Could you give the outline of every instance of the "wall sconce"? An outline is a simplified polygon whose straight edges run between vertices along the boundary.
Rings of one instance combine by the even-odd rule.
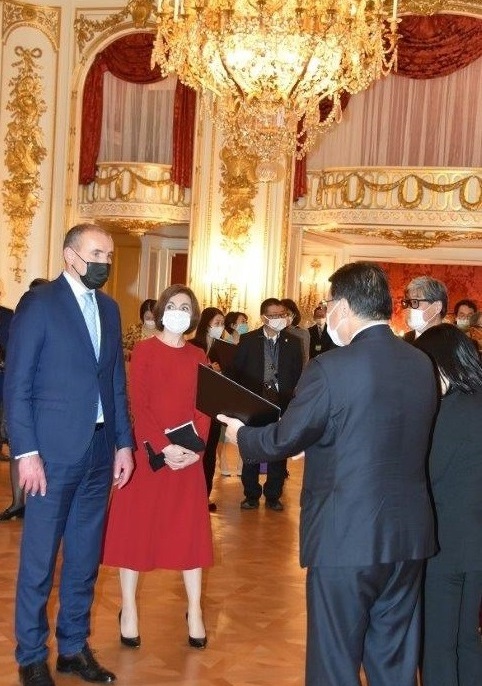
[[[307,284],[307,289],[302,288],[306,281],[304,276],[300,277],[299,295],[298,304],[300,312],[302,316],[302,320],[312,321],[313,316],[313,312],[315,308],[326,295],[320,291],[318,276],[322,265],[318,259],[314,258],[310,264],[311,271],[310,280]]]

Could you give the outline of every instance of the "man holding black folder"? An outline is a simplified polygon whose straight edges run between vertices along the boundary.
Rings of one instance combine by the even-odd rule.
[[[284,331],[287,325],[286,310],[277,298],[268,298],[261,303],[260,312],[263,327],[241,336],[233,361],[232,378],[245,387],[279,406],[283,412],[291,399],[302,370],[303,360],[300,339]],[[283,506],[280,499],[286,474],[286,459],[268,464],[266,480],[263,487],[259,484],[259,463],[243,464],[242,477],[245,498],[241,503],[241,509],[258,509],[261,495],[264,494],[267,508],[276,511],[283,511]]]
[[[327,302],[327,327],[333,341],[340,346],[312,359],[303,372],[294,398],[279,421],[262,428],[243,426],[239,420],[218,415],[219,421],[227,423],[226,439],[238,443],[243,462],[272,461],[304,451],[305,459],[301,504],[300,545],[301,566],[307,567],[307,629],[306,686],[360,686],[360,667],[362,663],[370,686],[415,686],[420,638],[420,592],[424,559],[435,553],[432,511],[426,482],[425,463],[431,429],[437,405],[436,383],[430,359],[392,333],[388,324],[393,308],[386,275],[375,263],[357,262],[343,266],[330,277],[331,289]]]

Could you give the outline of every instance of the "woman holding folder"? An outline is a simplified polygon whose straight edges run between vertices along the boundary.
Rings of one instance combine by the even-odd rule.
[[[136,467],[129,485],[113,494],[107,521],[103,557],[104,564],[120,568],[122,606],[119,615],[121,644],[135,648],[140,646],[136,594],[139,572],[155,569],[181,570],[187,595],[188,643],[195,648],[204,648],[207,642],[201,607],[202,568],[211,565],[213,560],[212,539],[201,453],[170,442],[164,431],[190,423],[197,434],[205,443],[211,420],[196,409],[196,394],[198,363],[207,363],[204,352],[185,342],[184,335],[195,329],[200,317],[199,305],[193,292],[184,285],[173,285],[162,293],[154,309],[157,333],[151,338],[138,342],[133,349],[130,366],[130,397],[137,448],[135,454]]]

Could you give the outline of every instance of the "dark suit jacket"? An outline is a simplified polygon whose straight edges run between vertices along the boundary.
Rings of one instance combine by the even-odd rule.
[[[430,361],[425,354],[396,337],[387,325],[376,325],[360,332],[348,346],[333,349],[311,360],[303,372],[294,398],[279,422],[260,429],[242,427],[238,433],[238,445],[245,462],[270,461],[305,450],[305,464],[301,503],[301,566],[361,566],[429,557],[434,551],[433,515],[427,487],[425,466],[429,438],[437,403],[436,383]]]
[[[236,349],[230,375],[237,382],[259,395],[263,395],[264,369],[264,343],[265,337],[263,327],[242,335]],[[279,396],[278,402],[283,412],[291,399],[303,367],[302,350],[299,339],[285,331],[281,331],[279,335],[278,374]]]
[[[480,425],[482,414],[482,391],[472,394],[465,394],[456,390],[442,399],[435,427],[429,461],[429,469],[431,485],[436,513],[436,528],[440,551],[430,562],[432,570],[440,572],[469,571],[482,570],[482,446]]]
[[[7,343],[8,341],[10,324],[13,317],[13,310],[2,306],[0,306],[0,362],[3,364],[6,353]],[[0,404],[2,403],[3,393],[3,382],[4,378],[3,365],[0,369]]]
[[[125,392],[125,374],[121,338],[120,318],[117,303],[100,291],[96,291],[101,327],[101,344],[99,361],[97,361],[85,321],[74,294],[65,277],[62,275],[52,282],[25,294],[18,305],[11,325],[5,377],[5,406],[11,455],[37,451],[46,462],[74,462],[81,459],[89,446],[95,428],[99,393],[102,401],[108,450],[114,455],[114,449],[133,445]]]
[[[325,324],[320,335],[318,327],[316,324],[311,327],[307,328],[310,336],[310,342],[309,355],[310,359],[330,349],[337,347],[333,342],[328,333]]]

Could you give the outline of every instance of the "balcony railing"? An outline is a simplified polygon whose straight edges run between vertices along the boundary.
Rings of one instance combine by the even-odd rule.
[[[125,224],[127,229],[137,226],[140,233],[143,226],[147,231],[157,225],[188,223],[190,219],[190,189],[183,189],[171,181],[171,166],[151,163],[136,163],[112,162],[98,164],[98,171],[95,179],[90,185],[81,187],[79,214],[84,219],[89,218],[114,223]]]

